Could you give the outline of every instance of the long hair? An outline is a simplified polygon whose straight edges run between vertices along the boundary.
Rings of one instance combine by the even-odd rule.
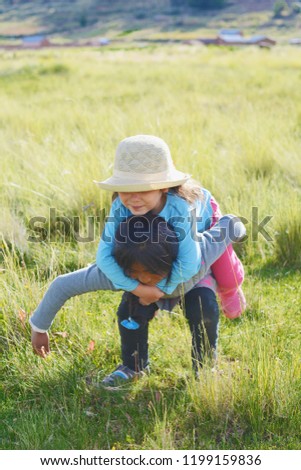
[[[203,199],[203,194],[201,185],[196,181],[192,179],[190,179],[182,185],[174,187],[169,189],[169,192],[173,193],[177,195],[188,202],[188,203],[192,203],[199,199]]]
[[[153,214],[149,213],[142,216],[130,216],[124,221],[120,223],[115,234],[113,254],[117,262],[127,275],[135,263],[139,263],[149,272],[153,274],[159,274],[169,278],[172,268],[172,263],[176,260],[178,252],[178,239],[174,231],[164,219]]]
[[[203,194],[201,185],[196,181],[192,179],[190,179],[182,185],[174,187],[169,188],[168,190],[169,192],[177,195],[188,202],[189,203],[193,203],[198,199],[202,200],[203,198]],[[112,196],[112,203],[118,196],[118,192],[114,192]]]

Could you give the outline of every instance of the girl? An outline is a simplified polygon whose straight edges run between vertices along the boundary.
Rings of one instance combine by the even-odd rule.
[[[178,254],[179,244],[175,233],[163,218],[153,215],[150,212],[143,216],[131,216],[119,225],[115,234],[113,254],[118,264],[127,276],[147,286],[153,286],[163,280],[167,283]],[[119,330],[121,341],[121,348],[122,364],[102,380],[102,386],[109,389],[114,389],[132,379],[137,378],[142,375],[148,370],[149,361],[148,354],[148,323],[154,316],[161,302],[153,303],[147,306],[142,306],[135,295],[127,292],[123,296],[117,313]],[[189,324],[192,337],[192,361],[194,370],[198,375],[198,367],[202,367],[204,355],[214,356],[217,347],[218,331],[218,309],[210,308],[210,303],[204,305],[194,300],[203,298],[203,293],[207,288],[196,286],[184,295],[184,312]],[[211,243],[221,234],[218,230],[215,234],[206,231],[200,243],[202,252],[209,252]],[[180,299],[179,297],[170,299],[165,301],[165,307],[170,311]],[[229,242],[227,234],[223,243],[217,243],[215,248],[219,251],[224,242]],[[244,228],[240,222],[239,227],[239,239],[244,233]],[[220,223],[227,223],[227,217],[223,217]],[[206,270],[209,266],[205,266],[202,270]],[[205,301],[208,296],[204,295]],[[230,223],[234,222],[230,219]]]
[[[187,281],[200,270],[201,256],[198,240],[198,232],[202,232],[217,222],[221,215],[218,205],[209,192],[198,185],[189,182],[190,176],[175,169],[167,144],[158,137],[146,135],[139,135],[123,139],[117,148],[115,160],[113,176],[97,184],[104,189],[116,192],[113,196],[114,200],[111,209],[99,246],[96,261],[97,265],[112,282],[116,288],[131,292],[140,298],[141,304],[148,304],[156,301],[165,294],[171,294],[179,283]],[[118,265],[112,254],[112,242],[117,226],[121,220],[130,215],[143,215],[150,211],[167,220],[179,235],[179,255],[173,266],[168,285],[163,286],[159,283],[153,288],[142,286],[139,282],[129,278]],[[223,311],[229,318],[235,318],[241,314],[246,305],[241,286],[244,276],[243,268],[231,245],[227,251],[212,267],[212,272],[217,284]]]

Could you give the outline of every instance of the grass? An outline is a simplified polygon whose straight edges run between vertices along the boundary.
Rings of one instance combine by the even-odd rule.
[[[299,59],[295,49],[278,47],[270,51],[169,46],[130,50],[78,50],[1,52],[0,81],[1,206],[0,347],[1,351],[0,410],[1,415],[0,448],[7,449],[300,449],[301,426],[300,405],[300,188],[301,182],[300,151],[301,113]],[[95,241],[77,244],[72,235],[67,243],[58,227],[54,237],[41,243],[28,242],[30,218],[46,217],[45,228],[49,231],[50,208],[55,208],[58,216],[80,216],[81,231],[87,230],[87,216],[96,217],[109,207],[109,195],[96,188],[91,180],[110,176],[117,143],[126,136],[139,133],[158,134],[168,142],[178,168],[189,172],[216,196],[224,212],[234,212],[247,219],[248,239],[238,248],[246,269],[245,291],[248,301],[247,313],[233,322],[221,317],[218,370],[214,374],[205,366],[200,383],[195,382],[190,367],[190,339],[187,326],[180,310],[173,316],[164,313],[151,323],[150,344],[153,374],[131,386],[123,393],[112,394],[86,387],[85,377],[89,374],[101,378],[119,362],[118,334],[115,314],[120,294],[94,293],[70,300],[57,317],[51,331],[52,354],[44,362],[32,354],[27,319],[55,275],[93,263],[101,227],[95,225]],[[264,227],[273,241],[265,241],[260,224],[268,215],[273,217]]]

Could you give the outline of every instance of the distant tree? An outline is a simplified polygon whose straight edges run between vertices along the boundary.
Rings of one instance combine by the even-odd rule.
[[[88,22],[88,20],[87,15],[85,11],[82,11],[80,14],[79,19],[79,23],[81,27],[86,27]]]
[[[278,0],[274,3],[273,7],[273,11],[275,19],[276,18],[280,18],[282,15],[282,14],[287,7],[288,6],[286,2],[282,0]]]
[[[189,5],[193,7],[196,7],[202,9],[210,9],[221,8],[225,5],[226,1],[227,0],[188,0]]]
[[[301,13],[301,2],[296,2],[292,4],[292,9],[295,14]]]

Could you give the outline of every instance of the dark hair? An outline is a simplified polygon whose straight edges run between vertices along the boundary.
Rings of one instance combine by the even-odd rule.
[[[145,267],[149,273],[165,275],[169,277],[172,267],[172,263],[176,260],[178,252],[178,239],[175,233],[168,223],[162,218],[150,213],[140,216],[131,216],[119,224],[115,236],[113,254],[117,262],[122,268],[127,275],[134,263],[139,263]]]

